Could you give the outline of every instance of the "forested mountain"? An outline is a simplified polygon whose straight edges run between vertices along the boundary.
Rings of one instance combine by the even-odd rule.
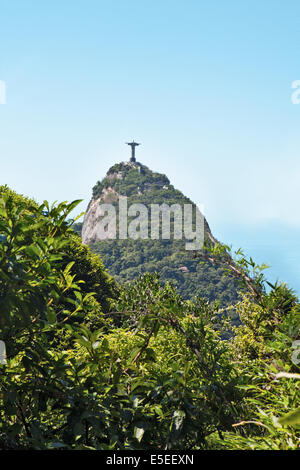
[[[130,239],[102,240],[97,236],[98,214],[97,209],[100,204],[110,203],[114,205],[118,215],[118,204],[119,196],[127,196],[128,207],[134,204],[143,204],[150,209],[150,204],[167,204],[171,206],[178,203],[182,209],[185,204],[193,204],[192,201],[171,185],[167,176],[152,171],[144,165],[138,162],[125,162],[113,165],[109,170],[103,180],[98,182],[93,189],[93,195],[86,212],[82,229],[83,242],[89,245],[92,251],[99,254],[109,272],[121,283],[135,278],[139,275],[148,272],[159,272],[161,282],[171,281],[183,297],[188,299],[198,295],[211,301],[217,300],[223,305],[228,305],[237,301],[240,287],[233,277],[224,275],[224,269],[201,257],[201,253],[185,250],[185,240],[177,240],[173,238],[174,218],[171,217],[171,240],[161,239],[155,240],[150,238],[134,240]],[[217,243],[212,234],[206,219],[204,219],[204,231],[206,240],[212,243]]]

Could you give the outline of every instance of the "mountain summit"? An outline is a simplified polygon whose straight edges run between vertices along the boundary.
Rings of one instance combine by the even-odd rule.
[[[198,257],[195,251],[186,251],[185,246],[185,240],[176,238],[174,230],[177,222],[185,220],[183,213],[170,213],[171,239],[154,239],[150,237],[150,232],[144,232],[144,236],[136,239],[109,239],[103,239],[103,230],[100,226],[104,215],[102,205],[109,204],[119,216],[119,203],[120,197],[126,197],[127,207],[149,207],[153,205],[184,208],[188,206],[196,207],[191,200],[173,186],[166,175],[151,171],[148,167],[136,161],[132,161],[114,164],[108,171],[105,177],[94,186],[92,198],[86,210],[81,234],[84,243],[90,246],[92,250],[100,255],[109,272],[116,277],[119,282],[124,282],[146,272],[158,272],[162,282],[170,281],[176,285],[180,293],[186,298],[190,298],[196,295],[212,300],[218,300],[223,304],[228,304],[236,301],[238,288],[236,281],[232,278],[224,276],[223,268],[213,265],[209,262]],[[202,218],[203,222],[203,236],[213,243],[217,242],[212,234],[206,219]],[[163,226],[160,218],[159,232]],[[129,224],[133,217],[128,217]],[[195,220],[192,227],[195,229]],[[118,229],[119,223],[116,217]]]

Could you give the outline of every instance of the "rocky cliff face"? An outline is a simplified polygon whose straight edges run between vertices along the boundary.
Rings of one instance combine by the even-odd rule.
[[[82,237],[83,243],[88,245],[93,244],[101,240],[99,233],[98,226],[101,215],[101,204],[108,203],[112,203],[117,201],[119,196],[113,188],[109,187],[103,189],[99,197],[91,200],[88,207],[84,217],[84,222],[82,228]]]

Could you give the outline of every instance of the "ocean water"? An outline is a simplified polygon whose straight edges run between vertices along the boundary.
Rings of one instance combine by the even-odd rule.
[[[255,262],[259,264],[264,263],[271,267],[264,271],[265,276],[269,282],[273,283],[277,280],[287,283],[289,287],[293,288],[300,298],[300,228],[291,227],[272,221],[253,226],[233,225],[222,225],[211,229],[214,234],[221,242],[231,245],[235,249],[242,248],[245,254],[252,257]]]

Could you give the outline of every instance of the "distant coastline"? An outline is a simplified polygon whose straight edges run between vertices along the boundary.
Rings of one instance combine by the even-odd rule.
[[[300,272],[299,268],[300,262],[300,227],[295,227],[284,224],[278,221],[267,221],[253,225],[223,224],[211,225],[217,238],[230,245],[235,249],[242,248],[246,255],[250,256],[254,259],[256,263],[264,263],[271,266],[265,272],[267,279],[271,282],[278,280],[287,283],[300,297]]]

